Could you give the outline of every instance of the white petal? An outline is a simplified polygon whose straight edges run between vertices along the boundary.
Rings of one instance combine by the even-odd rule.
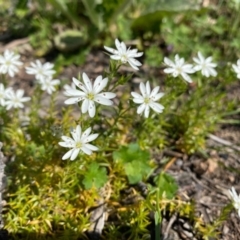
[[[119,52],[123,53],[124,55],[127,51],[127,48],[124,42],[121,42],[121,49],[120,47]]]
[[[202,66],[201,65],[197,65],[196,67],[195,65],[193,69],[196,71],[200,71],[202,68]]]
[[[92,153],[92,152],[88,147],[84,146],[80,149],[86,154],[89,155],[93,154]]]
[[[84,143],[84,139],[87,137],[88,137],[91,132],[91,127],[88,128],[84,131],[82,135],[81,139]]]
[[[22,99],[21,97],[21,102],[25,102],[31,100],[31,98],[29,97],[23,97]]]
[[[172,74],[175,70],[174,68],[165,68],[163,71],[168,74]]]
[[[103,105],[109,106],[113,105],[113,102],[110,100],[104,97],[101,96],[103,95],[98,94],[95,98],[94,100],[99,103]]]
[[[155,112],[160,113],[163,111],[164,107],[160,104],[153,102],[149,104],[151,105],[150,106]]]
[[[164,93],[161,92],[155,95],[155,96],[151,98],[153,101],[157,101],[164,96]]]
[[[240,218],[240,208],[238,206],[238,215]]]
[[[150,96],[151,90],[149,81],[147,81],[146,86],[146,92],[148,96]]]
[[[116,94],[111,92],[104,92],[99,94],[96,96],[100,96],[108,99],[112,99],[112,98],[116,97]]]
[[[105,78],[103,79],[96,84],[96,86],[94,86],[94,93],[96,94],[102,91],[106,86],[108,82],[108,78]]]
[[[202,64],[201,63],[198,58],[193,57],[193,61],[198,64]]]
[[[88,92],[86,88],[80,81],[73,77],[72,79],[75,85],[85,92],[85,93]]]
[[[71,157],[73,150],[72,148],[71,151],[70,149],[67,153],[66,152],[62,158],[62,160],[65,160]]]
[[[210,63],[212,62],[212,56],[209,57],[204,61],[209,64]]]
[[[81,110],[83,114],[87,112],[89,107],[89,100],[88,99],[84,99],[83,104],[82,102]]]
[[[88,144],[84,144],[86,145],[84,146],[92,151],[97,151],[98,149],[99,148],[91,144],[86,143]]]
[[[75,160],[78,155],[80,151],[80,148],[75,148],[74,150],[73,148],[72,154],[70,160]]]
[[[75,98],[70,98],[64,101],[64,103],[68,105],[77,103],[78,102],[84,99],[83,97],[73,97]]]
[[[96,89],[100,84],[102,80],[102,76],[101,75],[97,77],[94,82],[93,88]]]
[[[117,48],[117,50],[121,52],[121,44],[119,40],[117,39],[115,39],[115,44]]]
[[[78,134],[77,135],[76,130],[75,128],[72,132],[71,130],[71,134],[73,139],[75,143],[79,141]]]
[[[128,62],[133,69],[138,70],[140,69],[137,67],[137,64],[134,63],[136,62],[132,59],[130,60],[129,58]],[[137,61],[137,60],[136,59],[136,61]]]
[[[67,92],[68,95],[71,96],[86,96],[86,93],[85,92],[74,89],[68,89]]]
[[[131,95],[135,98],[143,99],[143,98],[140,94],[135,92],[131,92]]]
[[[175,65],[169,58],[165,57],[164,58],[164,63],[169,66],[171,66],[171,67]]]
[[[146,106],[146,104],[144,103],[140,105],[137,109],[137,113],[140,114],[143,112]]]
[[[215,69],[211,68],[209,68],[210,75],[216,77],[217,75],[217,73]]]
[[[181,74],[184,79],[185,80],[190,83],[192,82],[191,78],[189,77],[190,76],[185,73],[183,73]]]
[[[141,82],[140,85],[140,91],[143,97],[147,96],[146,95],[146,89],[144,83]]]
[[[150,96],[152,98],[157,94],[160,88],[159,86],[158,86],[154,88],[151,93]]]
[[[91,118],[95,116],[96,110],[95,104],[94,101],[89,101],[89,105],[88,110],[89,115]]]
[[[138,98],[134,98],[133,101],[134,103],[141,104],[145,101],[144,100],[142,97],[142,99]]]
[[[24,90],[20,89],[16,91],[16,95],[19,99],[20,98],[24,95]]]
[[[145,118],[148,118],[149,116],[150,109],[149,106],[150,105],[146,105],[144,113]]]
[[[82,75],[84,83],[89,93],[90,92],[94,89],[92,89],[92,84],[89,78],[86,73],[83,73]]]
[[[198,56],[201,62],[204,62],[205,60],[205,59],[201,53],[202,52],[198,52]]]
[[[81,127],[82,126],[78,125],[77,124],[76,131],[75,130],[77,139],[78,140],[82,139],[81,138],[81,134],[82,132]]]
[[[103,47],[109,52],[113,54],[118,54],[118,51],[115,49],[105,46]]]
[[[92,134],[90,135],[85,138],[84,139],[85,144],[86,143],[90,142],[94,140],[98,137],[99,134]]]
[[[111,59],[116,60],[121,60],[121,56],[119,55],[111,55]]]
[[[64,140],[66,142],[74,143],[74,141],[72,140],[73,139],[67,136],[63,136],[61,137],[63,141]]]

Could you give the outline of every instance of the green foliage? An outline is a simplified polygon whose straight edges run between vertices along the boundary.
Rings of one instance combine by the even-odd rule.
[[[146,64],[150,65],[148,66],[156,67],[160,66],[163,61],[163,55],[158,46],[153,45],[149,47],[145,52],[146,60],[145,59]]]
[[[95,187],[98,189],[101,187],[103,187],[105,183],[106,183],[108,178],[107,179],[106,169],[101,167],[96,163],[94,163],[96,162],[92,163],[87,167],[86,172],[84,176],[83,182],[84,186],[87,189],[91,189],[89,188]]]
[[[143,0],[145,1],[140,1],[138,8],[142,14],[136,18],[132,23],[132,27],[135,32],[144,33],[142,32],[150,31],[154,33],[159,33],[161,27],[162,21],[165,17],[172,16],[175,12],[179,12],[187,10],[199,10],[200,8],[200,4],[198,0],[187,0],[189,1],[183,0],[169,0],[171,1],[165,0],[161,1],[157,0],[151,1],[147,1]]]
[[[198,1],[160,1],[148,1],[142,0],[138,2],[123,0],[84,1],[80,2],[57,0],[33,2],[36,9],[32,12],[26,5],[27,1],[20,1],[14,6],[16,10],[3,25],[7,29],[15,36],[28,36],[37,56],[43,56],[51,52],[55,47],[62,51],[55,60],[56,69],[60,72],[64,67],[73,64],[81,65],[93,46],[102,44],[105,39],[113,43],[112,36],[129,40],[133,36],[143,38],[136,43],[142,47],[150,46],[144,51],[145,70],[128,74],[121,68],[121,61],[110,61],[109,68],[102,74],[110,79],[105,91],[114,91],[119,87],[119,99],[111,109],[105,107],[97,108],[98,114],[93,118],[88,118],[83,114],[77,119],[72,116],[73,107],[65,108],[60,111],[55,107],[57,94],[51,96],[48,107],[44,110],[47,116],[39,118],[39,112],[42,108],[41,101],[44,96],[40,88],[35,88],[29,112],[29,120],[23,121],[21,111],[8,112],[0,106],[0,141],[4,142],[4,153],[10,161],[6,169],[8,179],[6,215],[5,221],[8,231],[26,239],[40,239],[40,233],[55,239],[71,239],[86,238],[85,233],[91,222],[90,212],[95,206],[103,190],[104,203],[115,221],[106,223],[104,232],[106,239],[149,239],[149,212],[153,210],[156,229],[156,240],[160,235],[158,226],[164,213],[177,214],[190,220],[194,225],[198,234],[202,239],[218,238],[218,230],[227,218],[231,208],[228,206],[222,210],[222,214],[210,224],[206,224],[195,215],[196,204],[179,199],[177,195],[178,186],[173,177],[163,171],[165,163],[158,164],[150,160],[161,154],[163,149],[169,148],[189,154],[193,154],[204,149],[206,136],[216,129],[218,123],[228,115],[234,116],[239,113],[239,101],[226,98],[225,92],[229,84],[237,80],[228,61],[238,58],[239,37],[237,12],[238,6],[236,2],[227,3],[232,8],[199,9]],[[205,55],[213,55],[213,59],[220,59],[217,78],[203,78],[199,72],[194,75],[192,84],[187,84],[183,79],[162,75],[162,62],[165,54],[172,58],[177,53],[189,63],[199,50]],[[84,128],[91,126],[100,134],[96,141],[99,151],[89,156],[83,154],[74,161],[61,161],[64,151],[58,144],[61,136],[69,133],[69,129],[74,128],[78,123]],[[160,103],[165,107],[162,114],[151,113],[148,120],[136,114],[136,106],[132,101],[130,93],[137,83],[131,82],[133,78],[138,79],[149,80],[152,86],[160,85],[165,94]],[[123,192],[127,189],[133,192],[135,201],[128,205],[123,203]],[[148,186],[147,192],[143,197],[134,187],[142,182]],[[153,184],[148,184],[153,172],[160,167],[161,173],[154,178]],[[5,0],[4,7],[0,12],[2,18],[10,7]],[[157,73],[153,75],[149,67],[153,66]],[[233,27],[229,28],[226,19],[230,19]],[[73,44],[76,55],[71,54]],[[61,42],[69,45],[62,48]]]
[[[145,177],[151,172],[151,169],[149,161],[150,161],[150,156],[149,152],[145,150],[141,150],[138,144],[134,143],[133,143],[126,146],[122,146],[119,150],[114,152],[113,155],[114,160],[120,162],[124,167],[125,172],[128,178],[130,184],[134,184],[141,181]]]
[[[159,190],[159,194],[160,196],[164,196],[164,198],[169,199],[170,199],[174,198],[178,189],[177,183],[176,182],[174,178],[168,174],[167,174],[163,172],[162,173],[158,175],[155,179],[155,183],[156,183]]]

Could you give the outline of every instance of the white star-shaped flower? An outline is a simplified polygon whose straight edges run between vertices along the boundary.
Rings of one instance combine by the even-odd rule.
[[[76,159],[76,158],[80,151],[84,152],[85,154],[90,155],[92,154],[92,151],[97,151],[98,149],[97,147],[90,144],[88,143],[94,140],[98,137],[98,134],[90,134],[91,132],[91,126],[82,133],[82,129],[81,129],[80,125],[77,125],[76,129],[75,129],[71,132],[72,138],[67,136],[63,136],[61,137],[64,142],[59,142],[59,145],[63,147],[70,148],[71,148],[62,158],[62,160],[65,160],[69,158],[72,160]]]
[[[239,78],[240,80],[240,59],[238,59],[237,64],[236,66],[236,64],[232,64],[233,69],[236,73],[237,74],[237,78]]]
[[[81,108],[82,113],[84,113],[88,112],[90,117],[94,117],[95,115],[96,110],[95,103],[96,102],[100,104],[109,106],[113,104],[113,103],[110,99],[114,98],[117,94],[109,92],[104,92],[100,93],[106,86],[108,82],[108,78],[106,78],[102,79],[102,76],[98,76],[94,82],[94,84],[93,84],[85,73],[83,73],[82,77],[84,84],[75,78],[73,78],[73,81],[76,86],[81,89],[81,91],[76,89],[76,90],[73,89],[67,90],[67,95],[72,98],[70,98],[65,101],[65,104],[74,104],[78,102],[83,101]]]
[[[75,86],[74,82],[72,82],[71,85],[66,84],[63,86],[64,90],[63,94],[66,96],[69,96],[68,91],[71,90],[76,90],[76,84]]]
[[[32,67],[26,67],[26,73],[30,74],[31,75],[35,75],[35,77],[36,79],[41,81],[45,79],[46,78],[52,78],[53,74],[57,71],[53,70],[54,65],[48,62],[47,62],[43,64],[38,60],[35,61],[37,62],[31,62],[30,65]]]
[[[1,106],[5,106],[5,104],[6,96],[9,91],[13,91],[11,87],[9,88],[5,88],[3,84],[1,82],[0,85],[0,104]]]
[[[55,86],[59,85],[60,83],[61,82],[57,79],[45,78],[45,79],[40,81],[41,89],[51,95],[56,89],[55,90]]]
[[[150,108],[155,111],[155,112],[160,113],[162,112],[164,108],[161,104],[155,102],[157,101],[165,94],[161,92],[159,94],[158,92],[160,88],[159,86],[156,87],[151,91],[150,85],[148,80],[145,87],[144,83],[140,83],[140,91],[142,95],[139,95],[141,94],[135,92],[131,92],[131,94],[134,98],[133,99],[134,102],[138,104],[142,104],[137,108],[137,113],[140,114],[144,113],[145,118],[148,118],[150,110]]]
[[[19,71],[18,67],[23,64],[22,62],[18,60],[20,57],[20,55],[13,53],[15,52],[10,51],[7,49],[2,56],[1,54],[0,57],[0,73],[2,74],[6,74],[8,73],[10,77],[14,77],[15,73],[17,73]]]
[[[32,98],[28,97],[23,97],[24,93],[24,90],[20,89],[15,92],[12,90],[7,92],[6,94],[6,98],[5,105],[7,110],[11,109],[12,108],[22,108],[24,107],[23,102],[26,102],[30,100]]]
[[[138,70],[140,69],[138,67],[142,65],[139,61],[134,58],[141,57],[143,54],[143,52],[138,52],[138,50],[137,49],[133,49],[127,48],[124,42],[121,42],[117,39],[115,39],[115,43],[117,50],[109,47],[105,46],[104,47],[107,51],[113,54],[110,57],[115,60],[118,60],[125,64],[126,63],[128,62],[133,69]]]
[[[179,58],[178,54],[176,55],[175,56],[175,62],[174,62],[169,59],[170,58],[164,57],[164,63],[169,67],[164,69],[164,72],[168,74],[172,74],[173,77],[178,77],[176,76],[180,75],[184,78],[183,79],[190,83],[193,82],[188,74],[194,73],[195,71],[192,64],[185,64],[185,62],[184,58]]]
[[[194,56],[193,60],[196,64],[196,66],[194,66],[194,70],[197,71],[201,71],[202,75],[207,77],[212,76],[217,76],[217,73],[215,69],[214,69],[217,65],[216,63],[212,63],[212,56],[208,57],[205,59],[201,53],[202,52],[198,52],[198,58],[195,58]]]
[[[240,193],[238,196],[237,194],[234,187],[232,187],[231,190],[229,190],[230,195],[232,199],[234,208],[238,211],[238,214],[240,218]]]

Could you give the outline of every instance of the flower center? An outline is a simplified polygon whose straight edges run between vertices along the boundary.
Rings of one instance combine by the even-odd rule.
[[[203,63],[202,65],[202,69],[205,69],[206,67],[206,63]]]
[[[11,66],[11,61],[8,60],[4,63],[8,66]]]
[[[92,93],[88,93],[87,95],[87,99],[92,100],[94,100],[95,95]]]
[[[149,97],[145,97],[144,100],[144,102],[145,104],[149,104],[151,100]]]
[[[178,67],[176,69],[179,74],[183,73],[182,72],[182,68]]]
[[[78,142],[77,141],[75,147],[77,148],[81,148],[83,145],[81,141]]]
[[[43,69],[38,69],[38,74],[40,75],[44,75]]]
[[[123,63],[127,63],[127,60],[128,58],[126,54],[124,54],[121,56],[121,60]]]
[[[13,101],[15,104],[19,104],[21,102],[18,98],[14,98]]]

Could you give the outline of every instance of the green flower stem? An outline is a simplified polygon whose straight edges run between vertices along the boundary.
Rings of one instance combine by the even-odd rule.
[[[1,84],[2,82],[5,88],[7,87],[7,83],[6,74],[2,74],[1,77]]]
[[[38,115],[38,111],[41,107],[41,98],[43,93],[39,86],[37,86],[34,92],[32,99],[32,101],[30,113],[31,124],[33,124],[33,125],[37,122],[38,122],[39,117]]]
[[[158,187],[156,193],[156,211],[157,215],[156,215],[157,217],[155,219],[155,238],[156,240],[160,240],[161,239],[160,230],[160,225],[162,221],[160,206],[159,207],[160,201],[160,192]],[[159,186],[161,185],[160,180],[160,176],[158,179],[158,186]]]

